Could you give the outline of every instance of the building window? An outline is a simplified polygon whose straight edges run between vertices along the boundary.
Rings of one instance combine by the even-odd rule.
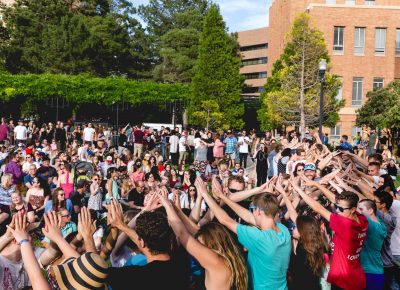
[[[336,0],[326,0],[326,4],[336,4]]]
[[[355,107],[361,107],[362,103],[363,89],[363,78],[361,77],[353,77],[352,99],[352,106]]]
[[[334,29],[334,38],[333,51],[336,53],[342,54],[344,51],[344,27],[335,26]]]
[[[400,29],[398,29],[400,28],[396,29],[396,54],[398,56],[400,56]]]
[[[354,54],[358,55],[362,55],[364,54],[365,36],[365,28],[361,27],[357,27],[355,28],[354,39]]]
[[[260,58],[256,58],[252,59],[242,60],[242,66],[256,65],[259,64],[266,64],[268,62],[268,58],[266,57],[262,57]]]
[[[355,5],[355,0],[346,0],[346,4],[353,5]]]
[[[254,50],[267,49],[268,47],[268,43],[263,43],[265,44],[261,44],[249,46],[244,46],[240,48],[240,51],[250,51]]]
[[[332,128],[331,129],[331,139],[340,139],[341,137],[341,126],[337,126],[339,125],[336,126]]]
[[[373,88],[374,90],[383,88],[384,86],[384,78],[380,77],[374,77],[373,82]]]
[[[376,28],[375,31],[375,55],[383,55],[385,54],[386,38],[386,28]]]
[[[372,5],[375,5],[375,1],[373,0],[365,0],[365,5],[370,5],[368,6]]]
[[[265,88],[266,87],[258,87],[258,92],[260,93],[264,93],[266,91]]]
[[[338,77],[338,78],[340,81],[340,86],[337,94],[335,98],[335,99],[339,101],[342,100],[343,83],[343,77]]]
[[[258,79],[267,78],[267,72],[256,72],[258,73],[253,73],[243,74],[246,80],[247,79]]]
[[[360,133],[361,135],[362,129],[363,128],[354,126],[352,128],[352,132],[351,134],[353,135],[350,135],[354,138],[356,135],[357,137],[357,133]]]

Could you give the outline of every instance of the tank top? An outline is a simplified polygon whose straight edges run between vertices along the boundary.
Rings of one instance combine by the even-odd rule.
[[[69,181],[69,172],[67,172],[66,179],[66,183],[60,184],[61,187],[64,191],[66,200],[67,199],[69,199],[72,194],[74,190],[74,186],[72,182],[71,184]]]
[[[112,186],[113,198],[116,199],[120,199],[119,188],[117,182],[114,180],[112,180]],[[109,194],[106,195],[106,200],[109,200],[110,198]]]

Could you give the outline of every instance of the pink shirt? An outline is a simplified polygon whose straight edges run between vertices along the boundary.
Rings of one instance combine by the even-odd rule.
[[[220,139],[216,139],[214,144],[213,153],[214,157],[218,158],[222,158],[223,156],[223,150],[224,146],[222,142],[221,143]]]

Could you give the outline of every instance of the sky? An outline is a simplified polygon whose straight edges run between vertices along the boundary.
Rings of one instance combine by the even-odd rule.
[[[234,32],[268,26],[268,10],[270,5],[273,0],[212,0],[220,6],[221,12],[224,19],[228,27],[230,32]],[[147,4],[149,0],[130,0],[137,6],[143,4]]]

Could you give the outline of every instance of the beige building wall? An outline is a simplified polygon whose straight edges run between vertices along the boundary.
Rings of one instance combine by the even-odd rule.
[[[12,0],[0,0],[0,2],[6,4],[6,5],[10,5],[14,3],[16,1]]]
[[[355,4],[348,4],[353,1],[343,0],[275,0],[270,8],[269,17],[270,21],[269,32],[269,48],[268,52],[269,60],[267,71],[271,71],[272,65],[279,57],[283,50],[285,43],[285,37],[290,29],[290,24],[299,12],[308,12],[312,17],[312,21],[324,34],[332,65],[330,72],[342,77],[343,83],[341,98],[345,100],[346,105],[340,112],[340,121],[335,129],[325,128],[324,131],[337,137],[341,134],[354,135],[357,129],[355,125],[357,110],[360,106],[353,104],[353,78],[362,78],[362,103],[366,102],[366,94],[373,89],[374,78],[383,78],[385,86],[395,79],[400,77],[400,55],[396,55],[396,35],[400,38],[400,1],[394,0],[379,0],[373,1],[355,0]],[[386,28],[385,52],[381,54],[375,53],[376,28]],[[364,28],[364,53],[356,53],[354,48],[356,28]],[[333,50],[335,26],[343,28],[343,52],[338,52]]]
[[[245,82],[246,87],[242,94],[243,97],[252,98],[259,97],[260,94],[264,89],[268,73],[267,71],[268,59],[267,55],[268,51],[268,30],[266,26],[262,28],[238,32],[238,40],[241,50],[242,66],[239,72],[246,77]]]

